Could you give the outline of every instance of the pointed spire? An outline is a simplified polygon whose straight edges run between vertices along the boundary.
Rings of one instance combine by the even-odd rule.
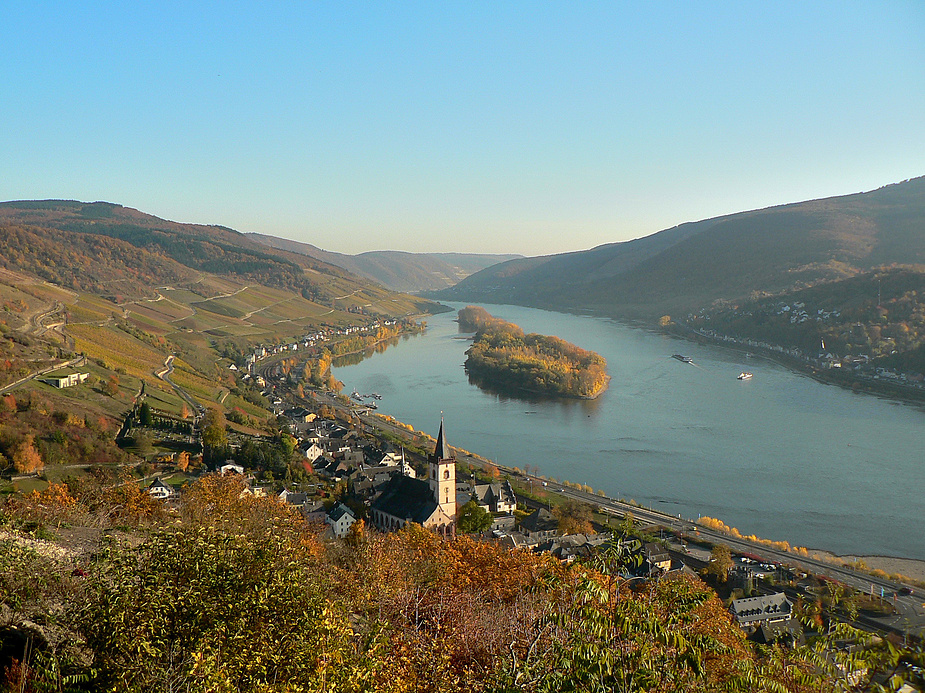
[[[437,461],[450,459],[449,449],[446,443],[444,432],[444,423],[442,415],[441,417],[441,422],[439,431],[435,446],[434,457]]]

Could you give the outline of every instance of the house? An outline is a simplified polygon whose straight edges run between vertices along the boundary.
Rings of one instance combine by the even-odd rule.
[[[233,460],[227,460],[218,470],[221,475],[235,473],[244,476],[244,468],[240,465],[236,464]]]
[[[241,497],[248,495],[257,498],[262,498],[267,496],[267,492],[272,487],[268,486],[259,486],[250,484],[242,490]]]
[[[590,558],[596,548],[602,545],[608,540],[608,536],[599,534],[587,536],[583,534],[552,537],[538,544],[533,550],[538,553],[549,553],[562,562],[569,563],[577,559],[585,559]]]
[[[395,531],[411,521],[446,536],[455,535],[456,507],[456,460],[451,455],[445,438],[444,425],[442,419],[434,451],[428,458],[428,479],[418,479],[400,474],[394,476],[371,506],[369,516],[373,526],[382,531]]]
[[[559,535],[558,524],[558,519],[549,511],[544,508],[539,508],[530,515],[522,520],[520,527],[521,531],[530,539],[535,541]]]
[[[516,507],[516,497],[512,488],[507,480],[500,483],[484,484],[476,484],[473,488],[473,494],[478,505],[489,512],[494,513],[511,513]]]
[[[301,511],[307,523],[325,523],[328,512],[323,501],[319,500],[311,502],[307,502],[301,507]]]
[[[730,606],[730,610],[740,627],[753,639],[769,643],[782,639],[797,643],[802,637],[802,630],[797,620],[793,618],[793,606],[785,593],[770,594],[734,600]]]
[[[649,574],[663,573],[668,572],[671,568],[671,558],[669,552],[659,544],[650,542],[645,545],[644,550],[646,563],[648,568]]]
[[[303,423],[311,423],[317,418],[316,414],[309,411],[305,407],[287,408],[283,413],[283,415],[292,420]]]
[[[67,375],[56,375],[43,378],[42,381],[59,389],[70,387],[85,382],[89,376],[89,373],[72,373]]]
[[[302,509],[307,501],[307,494],[303,492],[292,492],[284,488],[277,496],[291,508],[295,508]]]
[[[156,478],[148,488],[148,493],[154,498],[158,500],[167,500],[176,497],[177,493],[175,489],[161,480],[160,478]]]
[[[342,538],[347,535],[350,527],[355,523],[357,519],[352,510],[341,502],[327,513],[325,521],[331,528],[334,537],[338,538]]]
[[[309,462],[313,463],[324,454],[323,448],[313,441],[311,442],[305,441],[309,443],[304,448],[304,456]]]

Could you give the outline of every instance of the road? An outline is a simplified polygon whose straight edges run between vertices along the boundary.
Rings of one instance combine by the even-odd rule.
[[[160,379],[166,382],[188,403],[202,416],[205,412],[205,407],[200,404],[182,388],[174,383],[169,376],[173,373],[173,363],[175,356],[172,354],[166,358],[164,366],[161,370],[155,372],[155,375]]]

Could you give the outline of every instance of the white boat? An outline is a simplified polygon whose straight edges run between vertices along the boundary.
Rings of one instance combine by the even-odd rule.
[[[748,380],[752,378],[753,374],[749,372],[741,372],[737,377],[738,380]]]

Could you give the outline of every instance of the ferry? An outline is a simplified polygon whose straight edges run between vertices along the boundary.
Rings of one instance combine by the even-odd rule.
[[[753,374],[749,372],[741,372],[737,377],[738,380],[748,380],[752,378]]]
[[[680,354],[673,354],[671,357],[682,362],[687,363],[693,363],[692,357],[688,356],[684,356]]]

